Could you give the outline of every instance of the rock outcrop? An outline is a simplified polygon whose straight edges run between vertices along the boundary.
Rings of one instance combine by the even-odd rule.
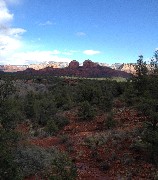
[[[138,64],[134,63],[125,63],[127,64],[123,63],[118,69],[118,70],[133,74],[134,76],[136,73],[136,65]],[[149,64],[146,65],[146,66],[149,72],[149,75],[151,71],[152,73],[153,67]]]
[[[135,68],[136,64],[134,63],[126,63],[128,64],[123,64],[117,69],[128,73],[134,74],[135,76],[136,72]]]
[[[69,66],[64,68],[59,68],[47,67],[43,69],[37,70],[32,69],[28,69],[24,71],[19,72],[19,73],[34,74],[48,74],[54,76],[74,76],[79,77],[94,78],[111,77],[123,77],[127,78],[131,76],[131,74],[125,72],[112,69],[109,67],[104,66],[104,67],[99,65],[99,64],[93,62],[89,60],[87,60],[83,62],[83,66],[79,66],[79,63],[76,61],[74,61],[70,62]]]
[[[27,69],[28,68],[30,67],[27,65],[0,65],[0,71],[7,72],[12,72],[23,71]]]
[[[68,67],[74,69],[75,67],[75,69],[79,67],[79,62],[75,60],[74,60],[70,62]]]
[[[83,63],[83,67],[86,68],[90,68],[99,67],[99,64],[97,63],[95,63],[90,60],[85,60]]]
[[[68,63],[66,62],[56,62],[50,61],[52,62],[49,62],[38,64],[22,65],[0,65],[0,71],[9,72],[14,72],[23,71],[27,69],[28,68],[32,68],[36,70],[38,70],[43,69],[48,67],[59,68],[64,68],[68,66]]]

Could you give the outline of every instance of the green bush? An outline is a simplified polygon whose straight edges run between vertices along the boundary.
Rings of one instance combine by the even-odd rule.
[[[90,148],[95,149],[99,146],[101,146],[107,143],[108,139],[108,135],[107,137],[104,133],[103,135],[99,135],[91,136],[86,137],[84,140],[85,145],[89,146]]]
[[[62,116],[56,115],[51,118],[52,119],[47,120],[47,125],[46,123],[45,131],[49,133],[50,135],[54,135],[55,134],[61,129],[68,124],[69,124],[69,121],[66,117]]]
[[[0,162],[1,160],[0,167],[0,179],[5,180],[5,179],[10,180],[20,180],[21,178],[21,174],[16,162],[15,161],[14,156],[13,158],[13,153],[16,147],[18,139],[18,134],[15,133],[11,131],[7,131],[3,129],[0,129]]]
[[[52,162],[52,171],[51,175],[52,174],[49,179],[50,180],[72,180],[76,179],[77,175],[77,170],[75,165],[72,161],[68,156],[66,153],[57,152]]]
[[[96,113],[94,108],[90,105],[88,101],[83,101],[85,102],[80,103],[80,106],[78,114],[80,120],[91,120],[95,117]]]
[[[146,151],[149,156],[149,160],[151,160],[151,162],[157,165],[158,165],[158,152],[157,154],[158,150],[158,128],[157,128],[153,130],[153,128],[151,124],[147,124],[147,125],[142,134],[141,139],[142,137],[142,142],[145,146],[146,147],[145,149]]]
[[[115,127],[116,127],[117,123],[117,122],[114,118],[114,116],[112,112],[110,112],[107,117],[104,121],[104,127],[107,129],[111,129]]]
[[[55,122],[59,129],[61,129],[65,126],[69,124],[69,119],[61,115],[57,115],[53,117],[53,121]]]
[[[56,151],[55,149],[49,149],[47,150],[43,148],[36,146],[19,146],[15,152],[14,155],[14,160],[17,164],[22,174],[22,178],[37,174],[39,173],[44,175],[43,176],[48,173],[51,167],[51,164],[54,157],[55,157]]]
[[[49,99],[46,97],[47,98],[35,99],[33,107],[33,109],[35,116],[34,114],[35,119],[38,123],[40,125],[44,125],[42,126],[46,125],[48,120],[53,116],[54,116],[57,110],[55,106],[55,103],[50,99]]]
[[[113,103],[112,102],[113,98],[112,100],[112,97],[108,96],[101,96],[99,101],[99,105],[100,109],[101,109],[106,112],[107,112],[111,111]]]
[[[50,121],[47,121],[47,124],[45,128],[45,131],[51,135],[53,135],[57,133],[59,129],[58,128],[57,124],[52,120],[48,120]]]

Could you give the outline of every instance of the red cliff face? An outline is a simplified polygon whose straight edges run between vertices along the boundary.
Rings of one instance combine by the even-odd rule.
[[[70,62],[68,67],[74,69],[75,69],[79,67],[79,62],[75,60],[74,60]]]
[[[90,60],[85,60],[83,63],[83,67],[86,68],[100,67],[99,66],[99,64],[95,63]]]

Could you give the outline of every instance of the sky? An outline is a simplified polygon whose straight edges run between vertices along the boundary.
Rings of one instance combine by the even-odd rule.
[[[140,54],[143,54],[145,60],[149,60],[153,55],[155,50],[158,49],[158,0],[40,0],[0,0],[0,64],[9,64],[18,65],[39,63],[49,61],[69,62],[72,60],[78,60],[81,64],[84,60],[89,59],[95,62],[106,63],[110,64],[115,63],[129,63],[136,62]]]

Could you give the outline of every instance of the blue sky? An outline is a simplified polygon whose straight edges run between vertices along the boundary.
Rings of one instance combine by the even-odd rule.
[[[0,64],[18,64],[39,63],[45,61],[70,61],[75,59],[82,63],[86,59],[90,59],[95,62],[99,62],[111,64],[117,62],[121,63],[136,62],[138,55],[143,54],[145,59],[148,59],[152,57],[154,52],[158,47],[158,0],[40,0],[0,0]]]

